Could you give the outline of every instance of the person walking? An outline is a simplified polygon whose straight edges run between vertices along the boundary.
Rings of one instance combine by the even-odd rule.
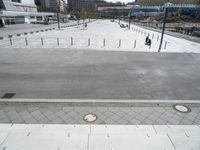
[[[149,37],[148,35],[145,40],[145,45],[148,45]]]

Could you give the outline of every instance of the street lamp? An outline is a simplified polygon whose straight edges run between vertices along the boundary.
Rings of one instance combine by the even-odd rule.
[[[159,47],[158,52],[160,52],[162,47],[163,40],[165,29],[166,22],[168,11],[168,6],[174,5],[173,4],[169,2],[164,4],[165,9],[164,13],[165,11],[163,24],[162,31],[161,38]]]
[[[129,30],[130,30],[131,18],[132,8],[129,13],[129,17],[128,15],[129,19]]]
[[[58,0],[57,13],[57,18],[58,28],[60,31],[60,15],[59,17],[60,9],[60,0]]]

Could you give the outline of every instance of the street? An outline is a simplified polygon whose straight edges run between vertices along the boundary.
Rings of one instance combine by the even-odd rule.
[[[15,98],[34,98],[79,99],[159,99],[198,100],[200,96],[200,54],[168,53],[152,53],[138,52],[96,51],[56,49],[0,49],[0,93],[2,97],[6,93],[16,93]]]

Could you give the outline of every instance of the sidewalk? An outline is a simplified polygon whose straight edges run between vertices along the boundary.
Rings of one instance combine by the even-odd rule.
[[[185,125],[200,125],[200,104],[185,104],[191,108],[191,112],[187,113],[183,113],[176,111],[173,107],[174,103],[168,104],[162,103],[158,104],[149,102],[150,103],[131,103],[133,104],[125,103],[110,103],[102,102],[104,103],[80,102],[71,103],[65,102],[47,102],[43,102],[46,100],[40,100],[40,102],[0,102],[0,123],[9,123],[32,124],[88,124],[88,122],[84,120],[84,116],[88,114],[92,114],[96,115],[97,119],[91,124],[106,124],[129,125]]]
[[[69,150],[200,150],[200,126],[171,126],[167,125],[161,126],[155,125],[157,126],[144,126],[136,125],[138,126],[116,125],[45,125],[29,125],[21,124],[23,125],[16,124],[12,125],[8,124],[0,124],[0,149],[3,150]]]

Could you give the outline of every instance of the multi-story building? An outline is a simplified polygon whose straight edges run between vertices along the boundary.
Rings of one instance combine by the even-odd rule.
[[[43,11],[50,12],[58,12],[58,11],[62,13],[65,13],[66,11],[66,4],[64,0],[35,0],[35,4],[36,4],[38,8],[38,12],[39,11],[45,12]]]
[[[77,12],[75,11],[80,11],[87,6],[93,4],[91,5],[97,6],[103,4],[107,3],[106,2],[102,0],[68,0],[68,6],[70,11]]]
[[[142,17],[159,16],[164,14],[164,8],[166,7],[170,8],[168,15],[170,14],[174,16],[177,15],[182,15],[194,17],[194,18],[198,16],[198,12],[200,1],[200,0],[137,0],[136,5],[133,7],[132,14],[133,17],[141,16]]]
[[[38,22],[42,22],[45,16],[52,16],[55,14],[53,13],[40,13],[37,11],[37,7],[34,3],[34,0],[33,1],[29,1],[29,3],[24,3],[20,1],[17,2],[17,0],[1,0],[0,3],[0,20],[6,24],[12,24],[25,23]]]
[[[163,5],[165,3],[170,2],[174,4],[199,4],[200,2],[199,0],[137,0],[137,4],[140,5],[152,6],[153,5]]]
[[[130,13],[133,6],[134,5],[121,5],[119,6],[111,5],[109,6],[102,6],[98,7],[98,11],[100,12],[102,18],[103,17],[109,18],[122,17],[128,17]]]

